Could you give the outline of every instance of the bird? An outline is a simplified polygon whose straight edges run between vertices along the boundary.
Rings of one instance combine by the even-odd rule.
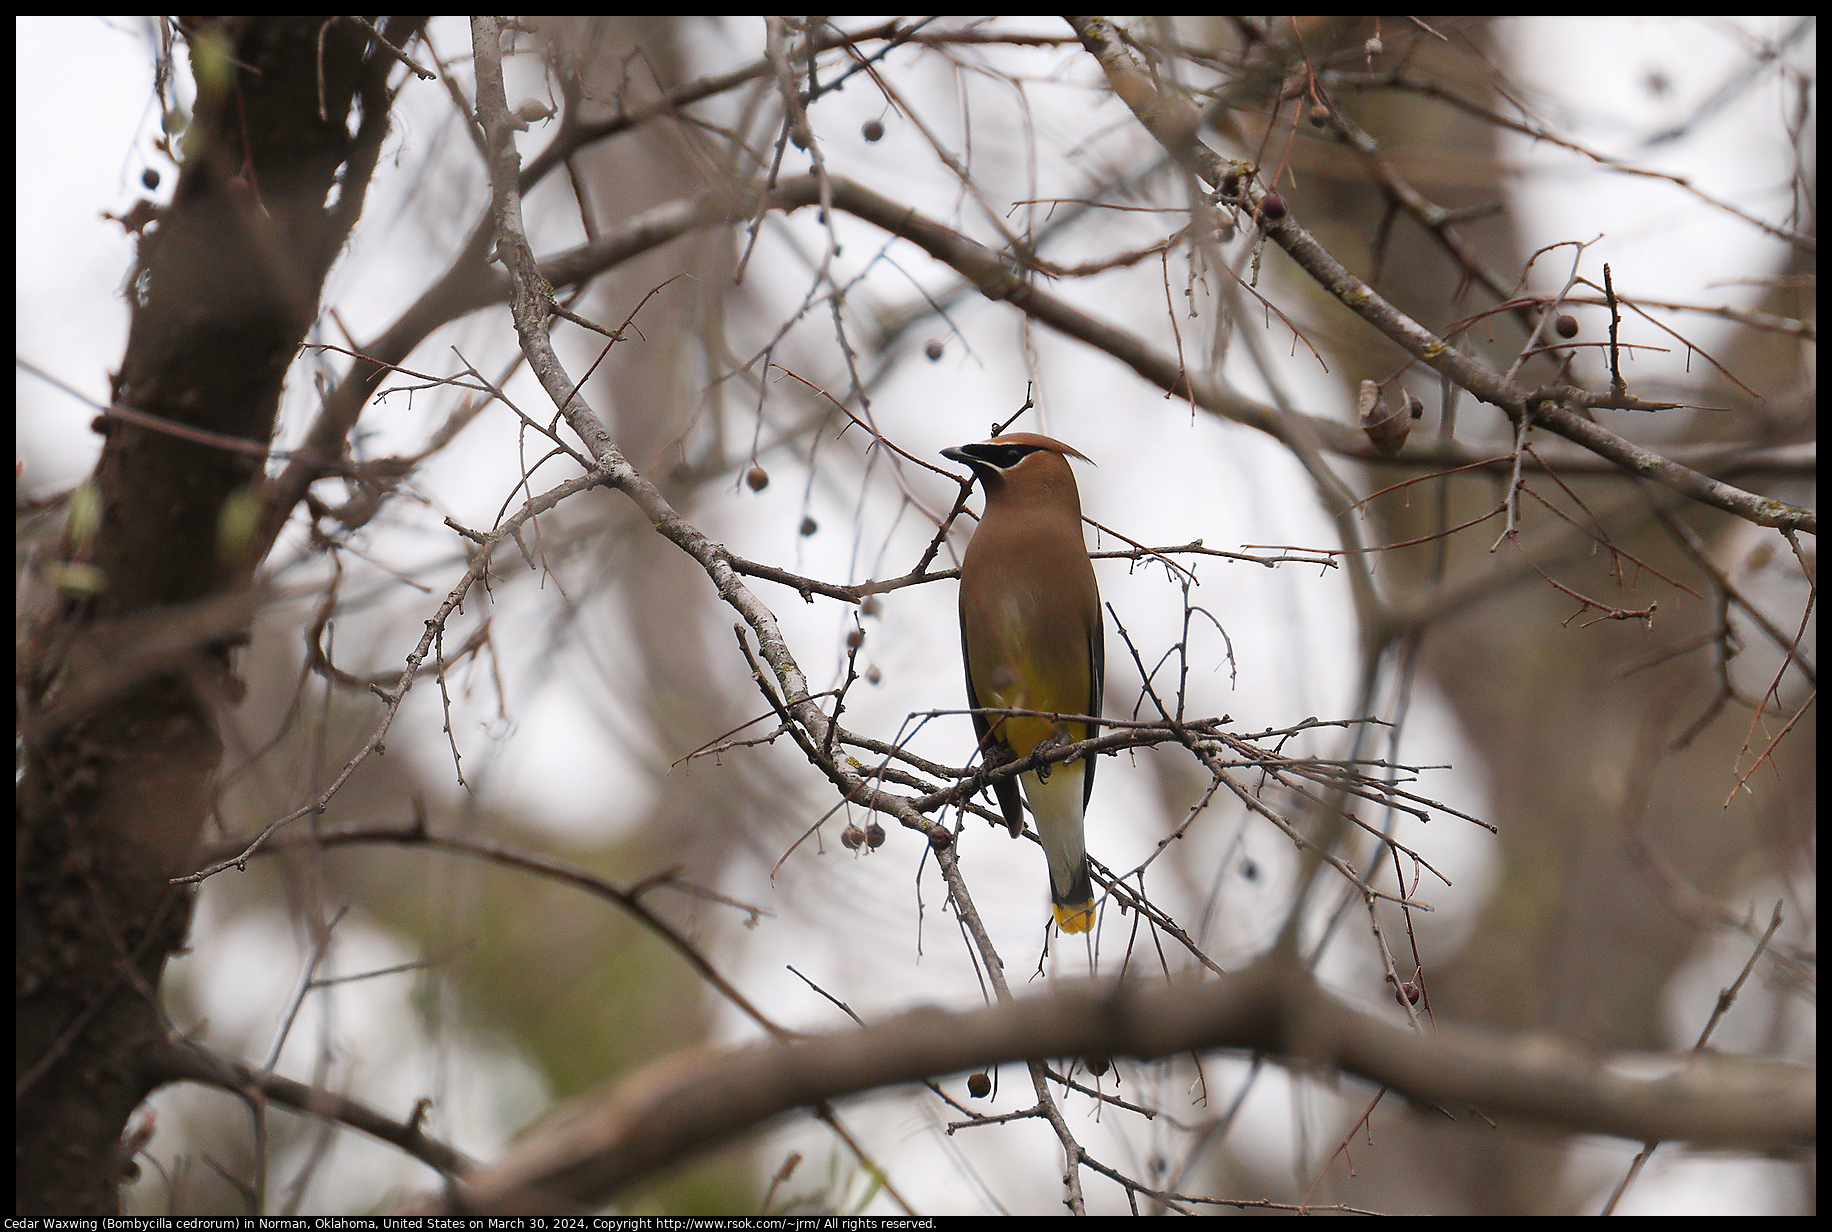
[[[995,765],[1030,755],[1039,745],[1076,743],[1096,736],[1103,695],[1104,631],[1098,587],[1082,536],[1079,494],[1068,458],[1091,459],[1058,440],[1032,433],[1013,433],[942,450],[942,456],[969,466],[982,489],[986,508],[962,558],[958,606],[968,698],[982,756]],[[1056,926],[1064,933],[1086,933],[1096,920],[1084,835],[1084,817],[1096,770],[1093,756],[1054,763],[993,784],[1003,816],[1014,838],[1024,831],[1019,781],[1035,819],[1046,857]],[[1086,722],[979,713],[982,709],[1015,709],[1090,716]]]

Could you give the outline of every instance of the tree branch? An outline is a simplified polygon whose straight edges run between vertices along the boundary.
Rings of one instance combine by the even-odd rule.
[[[1194,1050],[1224,1049],[1276,1055],[1300,1066],[1340,1070],[1459,1115],[1465,1108],[1569,1131],[1747,1149],[1789,1149],[1810,1145],[1816,1137],[1816,1087],[1811,1070],[1789,1064],[1697,1055],[1600,1056],[1553,1037],[1450,1028],[1425,1036],[1348,1006],[1324,993],[1300,970],[1266,961],[1238,975],[1167,987],[1101,982],[1061,985],[1056,993],[959,1013],[922,1008],[871,1027],[789,1044],[676,1054],[566,1108],[499,1160],[460,1179],[445,1213],[510,1215],[597,1206],[662,1167],[814,1102],[989,1066],[1043,1057],[1097,1055],[1156,1059]]]
[[[1558,389],[1529,391],[1457,349],[1402,312],[1345,267],[1283,208],[1268,211],[1262,207],[1268,193],[1251,180],[1252,166],[1226,161],[1196,138],[1199,117],[1192,104],[1163,90],[1139,65],[1111,22],[1101,18],[1073,17],[1068,19],[1107,75],[1109,84],[1156,140],[1212,188],[1239,202],[1269,237],[1324,289],[1405,351],[1482,400],[1500,408],[1516,421],[1531,420],[1642,477],[1649,478],[1759,525],[1816,532],[1815,512],[1751,493],[1698,473],[1625,439],[1561,404],[1569,394],[1584,402],[1582,391]]]

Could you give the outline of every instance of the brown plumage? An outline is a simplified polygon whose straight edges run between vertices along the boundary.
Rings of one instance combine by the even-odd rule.
[[[1079,496],[1067,457],[1087,458],[1059,441],[1032,433],[1016,433],[941,451],[974,470],[987,504],[961,564],[960,615],[969,702],[973,708],[1019,709],[1099,716],[1102,701],[1104,641],[1098,589],[1082,536]],[[1094,758],[1083,758],[1019,776],[1036,821],[1048,863],[1056,922],[1064,932],[1084,932],[1094,923],[1094,905],[1083,837],[1083,817],[1093,784]],[[1098,723],[974,714],[983,753],[994,762],[1025,757],[1044,741],[1074,743],[1096,735]],[[1017,781],[1007,779],[994,785],[1001,808],[1014,837],[1024,828]]]

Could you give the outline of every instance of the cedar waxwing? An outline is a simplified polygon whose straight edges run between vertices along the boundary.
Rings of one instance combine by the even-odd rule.
[[[1067,457],[1088,458],[1063,443],[1038,434],[1016,433],[941,451],[944,456],[969,466],[982,486],[986,508],[962,560],[959,605],[969,704],[971,708],[1018,709],[1099,716],[1103,699],[1104,637],[1098,589],[1083,539],[1077,487]],[[1095,771],[1094,758],[1087,757],[1020,775],[1047,857],[1056,925],[1066,933],[1085,933],[1095,921],[1094,903],[1084,841],[1083,818]],[[1095,736],[1099,724],[975,713],[973,719],[983,754],[995,763],[1025,757],[1046,740],[1072,744]],[[1007,779],[994,784],[1001,809],[1014,838],[1024,829],[1017,781]]]

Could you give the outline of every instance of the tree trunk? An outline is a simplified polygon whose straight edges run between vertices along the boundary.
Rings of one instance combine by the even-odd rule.
[[[156,998],[163,964],[186,936],[192,893],[168,879],[185,872],[212,804],[220,744],[214,714],[237,687],[229,650],[246,633],[263,460],[288,368],[315,316],[322,282],[355,220],[387,123],[392,56],[355,20],[314,17],[179,18],[198,86],[195,112],[173,142],[183,169],[173,201],[144,234],[129,286],[134,318],[110,413],[96,422],[106,441],[95,475],[74,498],[57,599],[47,604],[27,638],[20,661],[22,755],[16,841],[16,1211],[25,1214],[112,1214],[127,1155],[119,1146],[129,1113],[160,1081],[156,1059],[169,1034]],[[387,37],[398,46],[417,29],[417,20],[393,20]]]

